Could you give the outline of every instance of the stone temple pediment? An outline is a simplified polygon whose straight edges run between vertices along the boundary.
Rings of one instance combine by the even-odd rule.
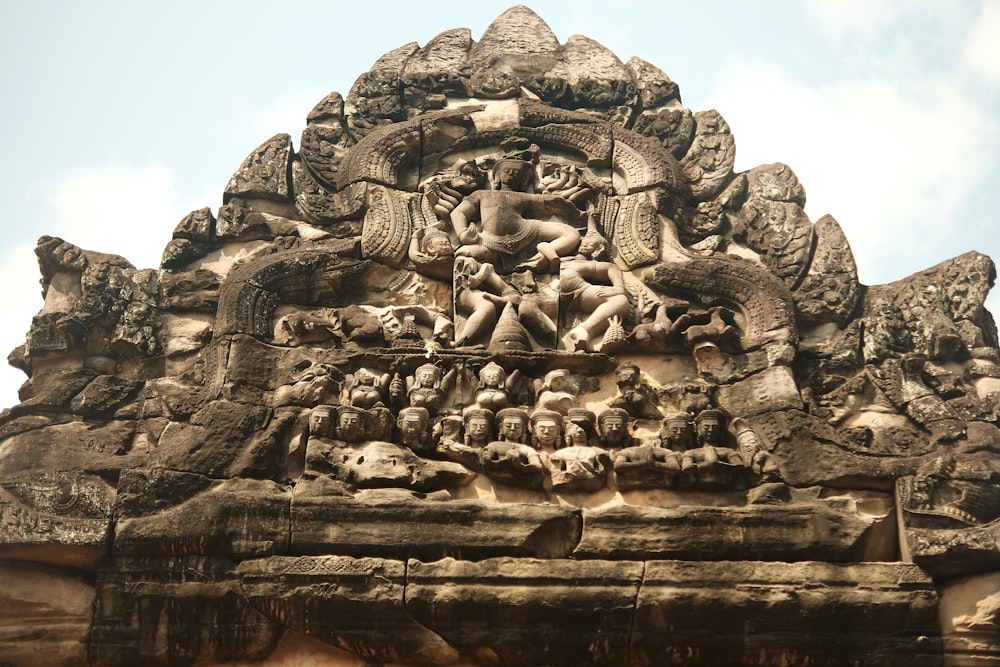
[[[560,41],[532,10],[518,5],[501,14],[478,40],[461,28],[389,52],[358,78],[346,97],[331,92],[310,111],[301,138],[278,133],[251,152],[228,181],[220,208],[195,210],[177,225],[158,269],[137,269],[126,260],[43,236],[37,248],[46,302],[11,361],[28,375],[20,404],[0,415],[0,571],[14,584],[4,593],[0,664],[309,664],[810,665],[977,664],[1000,656],[1000,428],[1000,354],[995,323],[983,304],[996,275],[990,258],[971,252],[889,285],[861,285],[848,241],[834,217],[808,219],[804,188],[789,165],[770,164],[734,173],[735,141],[721,111],[685,109],[677,85],[652,63],[620,58],[586,36]]]

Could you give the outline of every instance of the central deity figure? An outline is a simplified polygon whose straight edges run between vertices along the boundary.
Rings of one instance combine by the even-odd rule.
[[[479,261],[493,264],[502,273],[509,273],[516,268],[529,269],[537,273],[558,272],[559,258],[574,254],[582,239],[576,228],[560,220],[579,221],[584,215],[573,203],[558,195],[538,194],[529,191],[536,176],[534,164],[526,159],[506,157],[496,162],[490,172],[494,190],[477,190],[468,195],[451,213],[451,221],[462,245],[455,253],[459,256],[469,256]]]

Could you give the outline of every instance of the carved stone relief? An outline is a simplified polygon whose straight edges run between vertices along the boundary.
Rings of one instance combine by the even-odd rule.
[[[0,416],[0,565],[33,560],[32,579],[68,581],[67,624],[52,643],[86,635],[92,664],[171,664],[272,658],[305,637],[358,660],[406,664],[942,664],[942,645],[994,659],[1000,652],[993,596],[966,601],[958,577],[988,578],[1000,568],[1000,360],[995,323],[982,305],[996,274],[990,259],[972,252],[890,285],[861,286],[847,240],[834,218],[807,219],[804,188],[790,167],[777,163],[734,174],[735,139],[720,112],[687,110],[668,75],[637,58],[624,63],[599,44],[577,35],[562,45],[539,17],[522,5],[503,13],[477,42],[462,28],[387,53],[343,96],[332,92],[309,112],[297,152],[289,135],[278,134],[250,153],[225,188],[223,208],[196,210],[178,224],[158,270],[138,270],[124,260],[44,236],[37,248],[46,302],[11,361],[28,375],[19,404]],[[938,589],[966,614],[942,626],[937,617]],[[79,616],[88,589],[96,601],[92,622]],[[0,658],[20,661],[27,649],[19,643]]]

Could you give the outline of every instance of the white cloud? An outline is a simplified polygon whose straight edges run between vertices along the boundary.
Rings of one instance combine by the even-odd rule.
[[[814,18],[820,30],[835,38],[848,38],[858,41],[871,42],[882,38],[887,30],[894,27],[907,17],[920,17],[927,20],[934,20],[934,17],[948,18],[955,14],[957,2],[944,0],[899,0],[887,1],[857,0],[807,0],[801,4],[807,14]]]
[[[963,56],[963,63],[967,69],[984,83],[992,87],[1000,88],[1000,3],[994,2],[982,2],[980,13],[967,39]]]
[[[802,4],[807,12],[815,17],[826,31],[834,35],[849,33],[862,38],[873,38],[886,27],[892,24],[897,18],[900,8],[898,4],[886,2],[872,2],[868,0],[810,0]]]
[[[922,253],[933,257],[934,242],[947,232],[941,221],[954,220],[959,208],[974,189],[983,187],[981,166],[991,161],[990,153],[996,142],[996,123],[962,95],[952,83],[927,81],[904,91],[880,81],[845,81],[812,88],[790,81],[779,66],[767,63],[743,63],[721,74],[714,97],[733,131],[737,144],[737,170],[777,161],[790,165],[807,190],[807,212],[813,220],[829,212],[842,224],[857,258],[863,283],[898,279],[923,266],[886,275],[886,262]],[[876,267],[879,272],[875,281],[864,279]]]

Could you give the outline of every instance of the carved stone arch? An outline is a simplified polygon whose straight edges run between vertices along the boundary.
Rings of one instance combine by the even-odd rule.
[[[606,124],[555,123],[538,127],[528,127],[512,122],[508,126],[471,133],[455,142],[439,156],[437,162],[443,164],[456,155],[488,150],[495,151],[502,140],[515,136],[527,139],[543,148],[547,153],[566,156],[589,167],[609,167],[612,159],[612,147],[610,129]]]
[[[705,258],[692,257],[688,262],[662,263],[645,270],[643,278],[647,286],[665,293],[697,294],[706,299],[719,295],[740,308],[745,324],[741,344],[745,351],[780,343],[796,345],[798,341],[798,331],[794,317],[794,302],[786,284],[765,269],[741,260],[720,256]]]
[[[689,190],[687,179],[680,164],[670,152],[657,143],[635,132],[604,122],[582,122],[574,115],[567,118],[570,122],[552,122],[537,126],[528,126],[513,122],[506,127],[473,133],[456,141],[449,150],[449,154],[497,145],[502,139],[515,135],[522,136],[557,153],[579,154],[581,162],[588,166],[609,168],[617,176],[614,188],[619,194],[628,194],[655,188],[662,188],[674,194],[686,194]],[[545,106],[533,102],[523,104],[531,113],[531,117],[557,119],[567,116],[566,112],[551,107],[545,115]]]
[[[657,143],[635,132],[604,122],[582,122],[575,116],[566,117],[569,122],[551,122],[538,126],[521,125],[520,113],[502,127],[475,131],[475,113],[483,107],[469,107],[430,113],[419,119],[382,126],[370,132],[349,152],[341,166],[337,186],[341,189],[352,183],[365,181],[413,191],[419,176],[448,160],[447,156],[497,146],[502,139],[512,136],[522,136],[558,154],[570,154],[587,166],[610,168],[617,176],[615,189],[624,195],[653,188],[664,188],[673,193],[687,193],[689,189],[682,167],[672,154]],[[568,115],[553,107],[544,117],[557,120]],[[532,117],[543,117],[539,110],[545,106],[534,102],[525,104],[532,110]]]
[[[618,188],[623,195],[656,188],[663,188],[672,194],[686,194],[689,190],[688,181],[680,164],[667,149],[658,143],[635,132],[616,126],[611,126],[613,131],[613,153],[612,164],[614,172],[623,179],[625,186]]]
[[[307,305],[322,302],[330,302],[340,294],[345,281],[363,272],[370,265],[368,261],[357,259],[357,242],[341,242],[317,244],[308,248],[295,248],[254,259],[232,271],[221,287],[215,336],[246,334],[262,339],[270,338],[272,316],[279,303],[297,303]]]
[[[423,153],[429,149],[439,150],[471,130],[469,112],[481,107],[469,108],[428,113],[420,118],[379,127],[367,134],[346,156],[340,170],[337,185],[338,189],[342,189],[353,183],[365,181],[402,189],[415,190]]]

